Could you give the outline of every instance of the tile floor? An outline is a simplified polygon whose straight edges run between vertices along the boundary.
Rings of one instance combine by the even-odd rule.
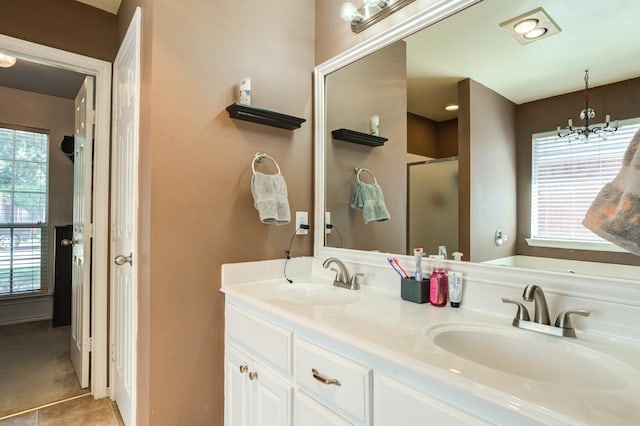
[[[116,404],[112,402],[107,398],[96,400],[90,395],[83,396],[63,401],[19,415],[0,420],[0,426],[86,426],[124,426],[123,422]]]

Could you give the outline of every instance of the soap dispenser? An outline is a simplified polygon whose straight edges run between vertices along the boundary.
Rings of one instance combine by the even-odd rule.
[[[441,256],[434,256],[435,260],[435,265],[430,278],[430,302],[433,306],[440,307],[445,306],[447,302],[448,286],[448,279],[442,263],[443,257]]]

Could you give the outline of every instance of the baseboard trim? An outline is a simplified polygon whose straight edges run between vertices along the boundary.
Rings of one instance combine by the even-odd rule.
[[[43,296],[26,298],[10,299],[0,301],[0,325],[7,325],[42,320],[48,320],[53,318],[53,296]]]

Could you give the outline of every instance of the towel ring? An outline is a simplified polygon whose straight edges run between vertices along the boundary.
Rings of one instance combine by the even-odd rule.
[[[260,152],[256,153],[252,162],[252,170],[255,175],[256,170],[255,169],[255,165],[256,161],[261,162],[264,158],[268,158],[269,159],[276,165],[278,172],[278,174],[281,174],[281,171],[279,165],[276,160],[272,158],[272,157],[265,153],[258,153]]]
[[[366,168],[360,168],[356,166],[354,169],[354,174],[355,172],[358,183],[362,183],[360,179],[360,173],[364,171],[365,172],[366,172],[373,178],[374,182],[374,184],[377,184],[377,180],[373,172]]]

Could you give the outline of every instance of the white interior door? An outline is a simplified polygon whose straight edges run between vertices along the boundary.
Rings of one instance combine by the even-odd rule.
[[[138,191],[137,177],[138,173],[139,118],[140,100],[140,10],[138,7],[114,62],[113,96],[112,139],[111,250],[113,262],[111,268],[111,315],[112,319],[111,338],[111,380],[112,397],[116,402],[126,425],[135,425],[137,318],[137,289],[136,254]]]
[[[70,348],[71,360],[82,388],[89,387],[89,354],[91,349],[90,334],[90,301],[91,247],[92,163],[92,153],[94,134],[94,81],[93,77],[86,77],[75,99],[74,194],[73,201],[73,235],[72,292],[72,319]]]

